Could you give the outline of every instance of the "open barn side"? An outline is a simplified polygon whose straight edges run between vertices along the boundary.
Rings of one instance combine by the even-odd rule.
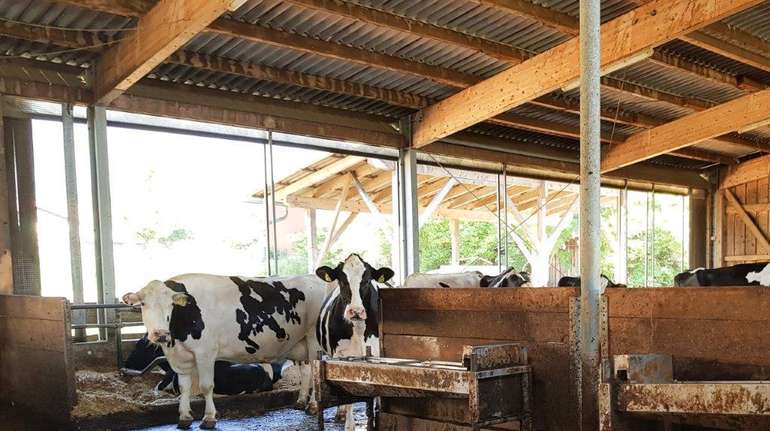
[[[382,335],[383,356],[427,360],[457,361],[461,358],[463,346],[500,342],[518,342],[528,349],[530,364],[533,368],[534,415],[536,429],[565,430],[572,429],[578,424],[573,380],[577,377],[573,365],[574,356],[570,346],[574,343],[570,314],[570,302],[579,295],[579,290],[570,288],[520,289],[389,289],[381,291],[383,312]],[[453,407],[451,401],[433,400],[422,402],[388,399],[383,402],[383,424],[388,428],[388,422],[403,420],[389,414],[430,419],[454,420],[461,423],[468,413]]]

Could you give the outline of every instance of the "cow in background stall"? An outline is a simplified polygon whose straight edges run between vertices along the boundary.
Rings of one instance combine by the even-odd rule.
[[[673,284],[677,287],[704,287],[727,286],[770,286],[770,263],[766,262],[760,263],[739,264],[727,267],[709,269],[701,268],[681,273],[675,276]]]
[[[150,342],[159,344],[172,369],[177,373],[180,391],[178,428],[188,429],[193,421],[190,403],[193,375],[197,372],[200,389],[205,399],[205,412],[200,428],[211,429],[216,426],[216,411],[213,399],[215,383],[215,364],[217,359],[240,363],[266,363],[288,360],[311,361],[319,349],[314,333],[316,321],[326,293],[326,285],[314,275],[290,277],[255,278],[233,277],[202,274],[188,274],[174,277],[166,281],[153,281],[138,292],[125,294],[122,300],[129,305],[141,307],[143,320]],[[304,368],[299,402],[307,400],[310,393],[310,373]]]
[[[386,267],[375,269],[356,254],[352,254],[334,268],[327,266],[319,267],[316,271],[317,276],[328,284],[331,293],[324,302],[316,327],[316,338],[325,353],[333,357],[364,357],[368,347],[373,356],[379,356],[379,288],[389,287],[386,283],[395,275],[391,269]],[[345,431],[353,430],[355,426],[351,406],[339,406],[338,417],[345,416]]]
[[[516,272],[515,268],[510,267],[500,274],[495,276],[491,276],[485,275],[478,271],[468,271],[460,273],[442,274],[414,273],[408,276],[401,287],[408,288],[470,288],[489,287],[493,288],[508,287],[527,287],[529,284],[529,274],[525,272]]]
[[[282,378],[283,372],[286,364],[277,363],[267,364],[239,364],[219,360],[215,362],[214,381],[214,393],[221,395],[238,395],[272,390],[275,383]],[[176,395],[180,394],[178,375],[171,367],[163,355],[163,351],[159,345],[151,343],[146,334],[136,342],[134,349],[124,363],[125,369],[141,372],[149,371],[151,364],[155,364],[165,372],[163,378],[154,388],[159,391],[165,391]],[[163,360],[155,361],[157,357]]]
[[[581,287],[581,277],[576,277],[566,276],[560,278],[557,284],[557,287]],[[601,273],[600,277],[601,281],[601,290],[603,291],[607,288],[624,288],[628,287],[624,284],[615,283],[605,275]]]

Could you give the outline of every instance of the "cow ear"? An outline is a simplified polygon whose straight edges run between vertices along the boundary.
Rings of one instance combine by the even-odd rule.
[[[395,274],[391,268],[383,267],[376,270],[373,278],[379,283],[385,283],[392,279]]]
[[[189,297],[187,294],[183,293],[175,293],[172,297],[172,301],[174,305],[177,305],[181,307],[185,307],[188,303],[189,301]]]
[[[142,305],[142,298],[140,294],[131,292],[126,294],[122,297],[122,301],[126,304],[132,306],[137,306]]]
[[[337,278],[333,269],[327,266],[323,266],[316,269],[316,275],[323,280],[328,283],[333,282]]]

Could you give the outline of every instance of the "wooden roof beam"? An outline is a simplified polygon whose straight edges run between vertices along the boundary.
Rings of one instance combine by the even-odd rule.
[[[95,67],[94,93],[96,104],[107,104],[113,100],[146,75],[170,55],[191,39],[226,11],[239,7],[246,0],[161,0],[144,15],[139,18],[137,25],[122,41],[106,50],[97,61]]]
[[[505,11],[511,14],[535,20],[541,24],[554,30],[573,36],[577,36],[579,24],[578,19],[569,15],[541,6],[535,4],[527,0],[477,0],[480,4],[494,7]]]
[[[348,170],[364,161],[365,157],[355,156],[345,156],[339,160],[307,175],[289,184],[275,192],[275,199],[281,201],[285,200],[287,196],[298,192],[305,188],[313,186]]]
[[[579,43],[576,37],[568,41],[458,93],[421,111],[413,128],[412,144],[414,148],[419,148],[534,99],[575,82],[579,77]],[[658,0],[646,4],[601,26],[602,64],[603,69],[622,63],[628,62],[657,46],[757,4],[760,0]]]
[[[682,37],[683,40],[691,44],[766,72],[770,72],[770,57],[759,53],[770,53],[770,44],[759,38],[741,30],[730,26],[722,22],[717,22],[701,30],[689,34]]]
[[[669,152],[673,151],[734,131],[745,131],[767,124],[770,120],[770,89],[738,98],[705,111],[693,114],[652,129],[633,135],[622,144],[613,146],[602,158],[602,172],[608,172]]]

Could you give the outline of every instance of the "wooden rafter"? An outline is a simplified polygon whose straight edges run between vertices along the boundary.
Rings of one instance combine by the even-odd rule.
[[[318,256],[315,266],[318,267],[324,259],[334,241],[335,232],[340,214],[346,201],[349,188],[352,183],[352,176],[348,174],[347,176],[348,180],[343,189],[335,205],[334,216],[325,241]]]
[[[721,179],[720,188],[730,188],[741,184],[770,176],[770,154],[762,157],[756,158],[740,164],[730,169],[726,176]]]
[[[419,148],[555,90],[575,82],[579,77],[578,39],[574,38],[562,44],[422,110],[413,128],[412,147]],[[659,0],[648,3],[601,26],[602,68],[630,61],[659,45],[730,15],[757,4],[757,0]]]
[[[724,189],[725,196],[730,205],[734,207],[737,211],[739,216],[748,229],[755,238],[758,245],[765,249],[766,252],[770,253],[770,242],[767,237],[756,224],[756,223],[746,211],[743,206],[730,189]]]
[[[138,20],[136,28],[117,44],[107,49],[97,61],[95,67],[95,101],[99,104],[107,104],[113,100],[146,75],[164,60],[225,12],[241,5],[246,0],[161,0]]]
[[[702,112],[693,114],[652,129],[632,135],[625,143],[613,146],[604,156],[602,162],[602,172],[607,172],[709,139],[737,130],[749,130],[770,120],[770,89],[747,95]]]
[[[301,190],[310,187],[327,180],[331,177],[336,175],[349,169],[365,160],[365,157],[355,156],[345,156],[339,160],[305,176],[300,179],[289,184],[282,188],[276,190],[275,195],[276,200],[283,200],[288,196]],[[350,182],[349,178],[345,178],[342,190],[346,190]]]
[[[767,55],[770,51],[770,44],[757,37],[721,22],[710,25],[702,30],[682,37],[686,42],[716,53],[736,61],[747,64],[763,71],[770,72],[770,59]]]
[[[538,5],[526,0],[479,0],[479,3],[501,9],[511,14],[528,18],[536,21],[545,26],[568,35],[577,36],[578,32],[578,19],[569,15]]]

